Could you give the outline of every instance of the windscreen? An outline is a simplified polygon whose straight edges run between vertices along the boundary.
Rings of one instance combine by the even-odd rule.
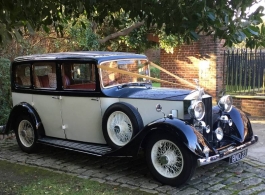
[[[150,75],[149,66],[147,60],[138,60],[131,59],[127,60],[120,60],[104,62],[99,65],[100,71],[101,80],[103,87],[110,87],[116,85],[124,84],[129,83],[151,83],[150,78],[149,80]]]

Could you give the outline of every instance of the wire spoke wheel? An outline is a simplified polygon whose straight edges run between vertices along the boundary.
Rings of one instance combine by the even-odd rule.
[[[147,138],[148,141],[145,149],[147,164],[151,172],[155,179],[164,184],[174,186],[180,186],[187,182],[193,175],[196,168],[196,158],[192,152],[188,149],[186,145],[181,142],[176,136],[176,134],[172,134],[164,131],[161,129],[155,133],[151,135]]]
[[[172,142],[168,140],[160,140],[154,144],[152,149],[151,152],[151,158],[154,166],[157,171],[163,176],[168,178],[172,178],[176,177],[182,172],[183,168],[183,163],[184,163],[182,154],[179,148]]]
[[[25,147],[29,147],[33,145],[35,136],[34,134],[34,130],[31,124],[28,120],[23,120],[19,123],[18,130],[18,135],[21,142]]]
[[[38,149],[39,148],[37,142],[38,137],[37,132],[30,116],[26,115],[23,115],[19,116],[16,122],[16,126],[15,131],[16,137],[18,144],[22,150],[23,151],[29,153],[36,152]]]
[[[128,116],[123,112],[119,111],[114,111],[109,117],[107,123],[107,128],[108,134],[110,138],[116,145],[121,146],[122,146],[128,143],[131,139],[133,134],[133,130],[132,123]]]

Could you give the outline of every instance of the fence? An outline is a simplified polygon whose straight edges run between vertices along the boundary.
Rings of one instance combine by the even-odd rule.
[[[265,95],[265,52],[261,50],[257,52],[246,50],[234,50],[230,51],[224,51],[224,60],[225,64],[224,67],[225,68],[224,73],[226,92],[244,95]]]

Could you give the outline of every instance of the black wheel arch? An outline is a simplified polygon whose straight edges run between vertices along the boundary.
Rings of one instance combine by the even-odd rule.
[[[140,131],[128,144],[117,150],[113,152],[108,154],[108,156],[136,156],[139,152],[140,148],[145,148],[147,141],[151,139],[154,134],[163,132],[175,137],[180,142],[192,152],[195,156],[200,157],[205,157],[203,150],[205,146],[212,148],[210,145],[203,137],[200,133],[195,130],[195,128],[178,119],[161,118],[146,125],[143,130]]]
[[[29,115],[31,119],[34,124],[37,131],[39,137],[45,136],[45,133],[44,128],[39,115],[33,106],[32,107],[29,103],[23,102],[20,103],[14,106],[10,113],[7,124],[6,125],[5,133],[8,133],[15,128],[16,122],[19,116],[24,115]]]
[[[194,127],[193,127],[181,120],[177,119],[172,119],[164,118],[159,120],[157,120],[154,124],[154,122],[149,126],[145,126],[149,129],[147,134],[143,139],[141,145],[144,148],[149,139],[155,134],[163,132],[168,134],[174,137],[187,148],[195,155],[199,157],[203,157],[206,155],[202,152],[205,146],[211,148],[210,144],[206,141],[200,133],[196,131]],[[203,139],[203,141],[199,140]]]

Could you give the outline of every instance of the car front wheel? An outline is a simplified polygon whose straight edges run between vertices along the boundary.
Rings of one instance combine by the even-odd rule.
[[[146,151],[146,158],[148,166],[151,172],[155,179],[164,184],[175,186],[179,186],[187,182],[193,175],[195,171],[196,167],[196,160],[194,160],[193,154],[181,143],[177,139],[172,136],[168,134],[163,133],[158,133],[153,135],[150,140],[147,144]]]

